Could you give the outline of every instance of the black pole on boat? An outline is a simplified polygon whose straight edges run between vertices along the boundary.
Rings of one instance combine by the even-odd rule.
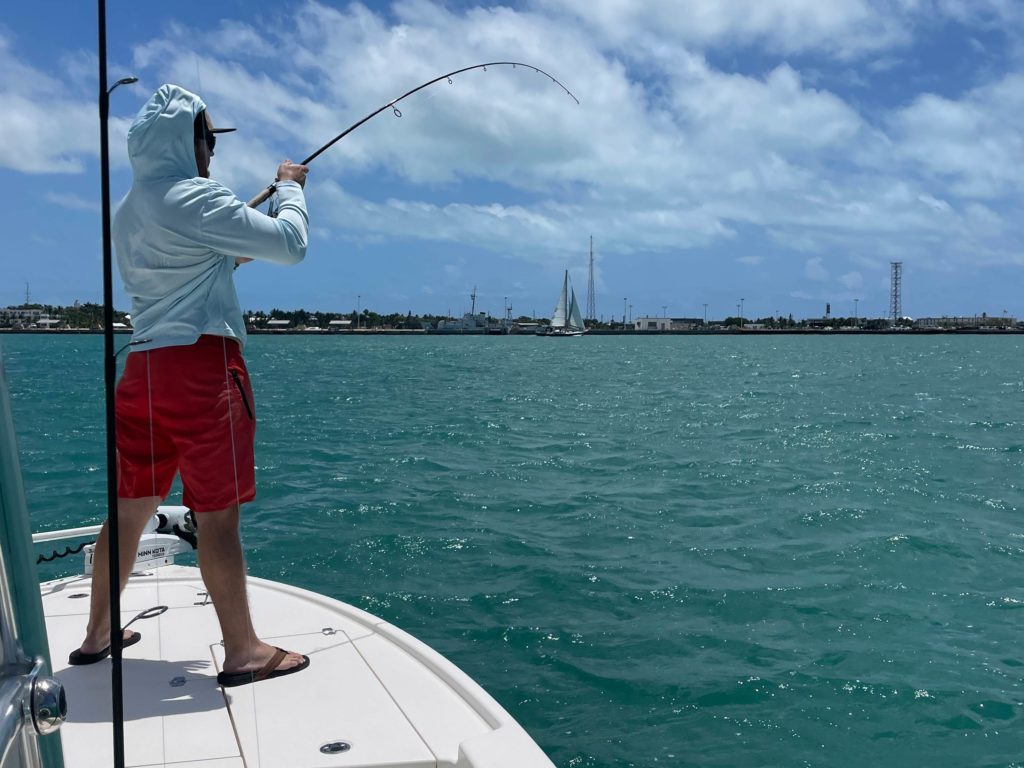
[[[113,738],[113,766],[123,768],[125,763],[124,749],[122,667],[122,645],[123,635],[120,619],[120,599],[119,536],[117,511],[116,430],[114,392],[116,373],[116,356],[113,331],[113,290],[110,200],[108,123],[110,94],[120,85],[135,82],[137,77],[124,78],[107,88],[106,23],[105,0],[98,0],[99,109],[100,113],[100,163],[102,198],[104,313],[104,372],[105,378],[108,527],[108,549],[111,629],[110,644],[112,663],[111,681]]]

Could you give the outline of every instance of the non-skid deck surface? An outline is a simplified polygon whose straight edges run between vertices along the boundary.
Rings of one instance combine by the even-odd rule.
[[[219,626],[196,568],[172,566],[133,577],[122,599],[123,624],[148,607],[168,605],[165,614],[132,625],[143,635],[139,643],[124,650],[125,763],[132,767],[175,766],[194,768],[312,768],[323,766],[426,768],[456,765],[460,745],[474,737],[500,736],[489,723],[494,702],[449,663],[383,621],[337,601],[272,582],[250,578],[249,593],[256,631],[269,643],[310,656],[311,667],[297,674],[223,690],[214,681],[223,659]],[[90,587],[88,579],[77,578],[43,584],[43,601],[53,665],[67,692],[70,716],[61,730],[67,768],[107,768],[113,763],[109,660],[85,667],[67,666],[68,654],[81,643],[87,618]],[[352,749],[334,754],[322,753],[322,745],[346,741]]]

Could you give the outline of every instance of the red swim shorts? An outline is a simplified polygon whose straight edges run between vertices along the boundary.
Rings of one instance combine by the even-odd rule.
[[[217,511],[252,500],[255,496],[254,438],[256,425],[253,395],[239,343],[227,337],[204,335],[193,345],[168,347],[130,353],[116,391],[116,426],[120,498],[167,497],[176,473],[180,472],[184,491],[183,504],[197,512]]]

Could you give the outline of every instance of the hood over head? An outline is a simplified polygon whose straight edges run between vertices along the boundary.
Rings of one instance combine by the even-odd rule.
[[[193,138],[193,127],[196,116],[207,108],[205,103],[196,95],[177,85],[163,84],[140,110],[129,129],[127,136],[128,151],[135,181],[150,181],[162,179],[181,180],[198,176]]]

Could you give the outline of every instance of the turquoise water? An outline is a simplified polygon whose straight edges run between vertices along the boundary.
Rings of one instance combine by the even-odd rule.
[[[582,337],[369,337],[254,337],[247,350],[258,410],[258,499],[246,509],[243,527],[252,573],[317,590],[381,615],[445,654],[480,683],[528,729],[558,766],[1010,766],[1024,760],[1024,653],[1019,644],[1024,597],[1021,469],[1024,462],[1024,342],[1018,337]],[[101,337],[10,336],[3,344],[34,529],[87,524],[104,514]]]

